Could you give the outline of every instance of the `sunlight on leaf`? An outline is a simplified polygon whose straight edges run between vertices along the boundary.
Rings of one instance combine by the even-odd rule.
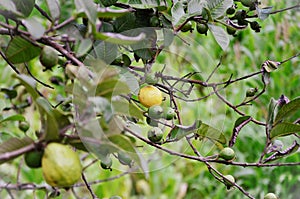
[[[212,33],[215,39],[219,45],[224,51],[228,48],[230,40],[229,39],[228,35],[223,28],[220,27],[210,23],[208,23],[209,29]]]

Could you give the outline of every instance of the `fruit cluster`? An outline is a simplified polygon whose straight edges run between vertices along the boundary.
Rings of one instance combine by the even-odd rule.
[[[175,118],[176,118],[176,113],[174,109],[168,106],[169,107],[162,107],[161,105],[163,101],[162,92],[156,87],[152,85],[148,85],[146,86],[141,88],[139,92],[138,97],[139,100],[142,105],[148,108],[147,113],[146,120],[148,124],[153,127],[148,131],[148,132],[147,136],[150,141],[154,143],[160,143],[163,137],[163,133],[161,129],[160,127],[159,129],[159,121],[160,119],[171,120]]]

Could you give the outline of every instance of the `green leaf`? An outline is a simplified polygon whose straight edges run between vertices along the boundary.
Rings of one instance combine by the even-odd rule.
[[[130,9],[117,9],[119,10],[108,8],[98,8],[97,12],[97,16],[100,18],[114,18],[121,17],[128,13],[132,12],[132,10]]]
[[[126,83],[121,81],[117,78],[110,78],[112,79],[107,79],[101,82],[97,87],[96,92],[96,96],[101,96],[109,99],[113,96],[119,95],[122,94],[128,94],[130,91]]]
[[[36,89],[36,79],[35,81],[32,77],[22,74],[18,75],[14,75],[15,77],[16,78],[20,80],[21,84],[25,87],[27,91],[31,96],[34,99],[32,100],[36,100],[36,98],[40,96]]]
[[[57,20],[58,18],[59,20],[60,14],[60,1],[58,0],[46,0],[49,11],[53,22]]]
[[[34,39],[40,39],[43,35],[45,33],[45,29],[43,25],[37,20],[34,18],[28,18],[23,20],[22,19],[23,24],[24,24],[28,31]]]
[[[129,5],[134,8],[145,9],[160,7],[165,6],[164,1],[152,0],[129,0]]]
[[[115,114],[122,115],[124,115],[137,118],[142,120],[144,117],[142,112],[137,106],[133,104],[128,102],[128,101],[124,99],[120,99],[118,100],[112,101],[113,109]]]
[[[61,111],[57,109],[53,109],[53,114],[57,123],[59,129],[62,129],[70,125],[71,123],[69,118],[71,118],[73,116],[72,113],[66,113]]]
[[[138,28],[140,29],[135,29],[132,33],[133,35],[138,34],[145,34],[147,39],[141,41],[135,44],[131,45],[131,47],[136,55],[144,60],[148,60],[152,59],[156,52],[156,50],[154,46],[152,45],[155,44],[157,41],[157,35],[154,29],[152,28]]]
[[[220,27],[210,23],[208,23],[209,30],[211,31],[215,39],[219,45],[224,51],[228,48],[229,42],[230,41],[228,35],[224,29]]]
[[[287,136],[296,133],[299,135],[300,135],[300,125],[287,122],[283,122],[278,124],[274,127],[273,127],[270,133],[270,139],[272,139],[278,137]]]
[[[233,5],[233,0],[209,0],[208,2],[207,0],[207,5],[210,11],[211,15],[213,18],[214,19],[218,18],[224,15],[225,14],[227,9]]]
[[[201,136],[199,137],[201,138],[205,138],[218,142],[222,144],[226,144],[226,138],[222,132],[206,124],[202,123],[200,127],[197,131],[197,135]]]
[[[93,108],[93,110],[96,114],[97,115],[101,115],[105,120],[105,122],[109,122],[111,119],[113,115],[113,112],[111,104],[107,99],[103,97],[96,96],[94,97],[89,97],[87,101],[93,105],[89,105]]]
[[[100,0],[101,3],[106,7],[110,6],[116,3],[118,0]]]
[[[104,33],[98,32],[94,32],[93,34],[95,38],[95,39],[104,40],[107,42],[114,43],[112,44],[128,45],[136,43],[141,41],[146,38],[146,35],[143,33],[138,34],[140,35],[134,36],[127,36],[122,34],[116,33],[112,33],[108,32]]]
[[[77,50],[76,51],[76,55],[77,57],[81,57],[85,55],[89,52],[93,45],[93,43],[91,39],[89,38],[85,38],[87,39],[83,39],[78,42],[80,42]]]
[[[190,17],[200,15],[202,14],[203,6],[204,8],[207,4],[207,1],[203,0],[191,0],[191,2],[190,0],[188,4],[188,8],[187,10],[188,14]]]
[[[172,19],[172,23],[174,27],[180,26],[179,25],[184,23],[188,18],[188,15],[185,13],[184,8],[182,2],[178,1],[171,9]]]
[[[120,80],[125,83],[126,83],[127,87],[131,90],[129,92],[137,95],[138,93],[138,91],[140,87],[138,80],[134,74],[133,74],[126,69],[128,68],[121,68],[119,73],[120,75]]]
[[[203,121],[197,120],[191,126],[175,125],[175,127],[171,129],[171,130],[167,137],[166,141],[169,142],[177,141],[188,135],[192,133],[200,127],[201,127]]]
[[[163,37],[164,35],[163,39],[164,37],[163,44],[166,48],[167,47],[171,45],[175,37],[175,36],[172,30],[164,28],[163,31]]]
[[[106,63],[109,64],[111,63],[117,58],[118,54],[118,46],[115,44],[104,41],[102,41],[100,42],[94,46],[93,51],[94,55],[95,53],[95,58],[98,59],[102,60]]]
[[[236,140],[237,137],[241,129],[249,122],[250,122],[251,118],[250,116],[244,116],[239,118],[238,118],[235,123],[234,126],[231,139],[230,139],[229,143],[229,147],[231,147],[235,144]]]
[[[22,138],[22,139],[17,138],[13,137],[15,138],[10,138],[10,139],[0,144],[0,164],[4,163],[17,157],[20,155],[22,155],[22,150],[20,149],[23,149],[34,143],[34,142],[31,138],[27,137]]]
[[[250,116],[241,116],[243,117],[239,117],[236,121],[234,125],[234,129],[235,128],[239,126],[244,122],[251,118]]]
[[[279,110],[275,118],[274,124],[275,122],[275,124],[297,112],[300,110],[300,97],[299,97],[295,99],[290,101],[290,102],[282,106]]]
[[[274,116],[275,118],[274,112],[277,105],[277,101],[273,98],[271,98],[268,109],[268,112],[267,123],[270,128],[273,124],[274,122]]]
[[[26,120],[24,116],[23,115],[15,114],[17,115],[8,116],[10,117],[3,118],[0,120],[0,124],[4,122],[11,121],[25,121]]]
[[[10,41],[5,53],[6,56],[9,61],[14,64],[22,63],[27,62],[31,60],[39,55],[42,49],[34,45],[28,41],[24,39],[19,36],[16,36]]]
[[[52,106],[49,103],[46,99],[42,97],[38,97],[36,100],[36,103],[39,109],[41,117],[42,127],[42,133],[43,131],[42,138],[43,138],[48,141],[55,140],[57,140],[59,137],[59,130],[58,126]]]
[[[12,0],[15,4],[16,7],[18,11],[22,13],[24,17],[28,17],[31,13],[33,9],[35,4],[35,0]]]
[[[88,18],[90,23],[94,25],[95,25],[97,17],[97,7],[93,0],[74,0],[77,12],[78,13],[84,13],[87,17]]]
[[[116,19],[113,23],[115,31],[115,32],[119,33],[136,28],[136,23],[135,25],[136,18],[134,14],[132,13],[128,13],[121,17]]]

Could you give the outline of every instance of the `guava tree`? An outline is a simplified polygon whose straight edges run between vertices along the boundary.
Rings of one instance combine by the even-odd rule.
[[[17,168],[14,175],[5,175],[0,181],[0,193],[12,198],[29,190],[36,197],[55,197],[62,193],[77,198],[87,197],[100,198],[96,185],[120,178],[125,175],[132,175],[133,185],[136,178],[148,180],[151,172],[187,159],[197,162],[193,170],[204,166],[214,180],[230,190],[235,190],[234,197],[264,198],[279,198],[280,192],[273,194],[273,188],[252,193],[236,179],[233,173],[228,173],[224,166],[256,169],[267,168],[298,168],[300,164],[299,156],[300,108],[299,88],[293,88],[295,97],[290,99],[284,93],[280,96],[268,96],[268,103],[262,103],[271,86],[280,85],[280,81],[272,81],[272,74],[299,58],[299,52],[294,52],[288,58],[282,54],[282,60],[273,60],[268,57],[255,68],[249,68],[242,76],[238,71],[239,63],[235,63],[232,70],[222,71],[226,57],[234,55],[229,49],[231,39],[249,30],[259,35],[263,27],[259,24],[271,15],[284,14],[291,10],[299,20],[299,2],[275,11],[271,5],[254,0],[191,0],[185,1],[127,0],[76,0],[72,1],[58,0],[1,0],[0,5],[0,49],[2,72],[7,81],[1,88],[1,106],[0,125],[1,129],[0,162],[1,176],[6,168]],[[204,73],[188,54],[182,55],[180,51],[192,52],[191,45],[202,45],[201,40],[213,40],[219,47],[217,64],[204,66]],[[261,148],[239,137],[251,128],[260,131]],[[121,171],[116,176],[99,179],[91,172],[96,164],[101,166],[101,172]],[[223,129],[212,121],[219,121],[216,109],[224,111],[225,120]],[[236,88],[241,86],[243,93],[232,101]],[[254,151],[239,151],[235,145],[244,145]],[[252,153],[254,157],[250,160],[242,157],[242,153]],[[164,162],[157,160],[160,155],[172,158]],[[204,60],[212,52],[197,55]],[[23,182],[20,178],[30,172],[26,178],[33,180]],[[243,82],[256,82],[250,85],[244,90]],[[299,63],[295,67],[294,71],[299,71]],[[111,198],[118,198],[116,191]]]

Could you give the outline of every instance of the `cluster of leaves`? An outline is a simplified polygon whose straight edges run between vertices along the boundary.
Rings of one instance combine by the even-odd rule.
[[[74,5],[64,4],[57,0],[48,0],[44,2],[29,0],[25,2],[5,0],[0,2],[1,25],[0,34],[7,36],[2,42],[1,56],[15,72],[16,84],[10,88],[1,88],[11,103],[12,107],[6,107],[4,111],[14,111],[18,113],[1,119],[0,123],[19,121],[20,129],[27,133],[26,120],[22,113],[29,107],[36,106],[40,117],[41,126],[34,135],[26,135],[19,138],[13,136],[0,145],[0,163],[7,162],[48,142],[62,142],[71,145],[80,150],[96,154],[105,169],[111,169],[111,158],[116,157],[121,163],[131,167],[137,165],[147,176],[148,166],[136,146],[137,139],[171,154],[204,162],[216,179],[225,184],[224,175],[210,165],[211,162],[249,166],[245,163],[220,160],[217,153],[203,158],[197,151],[194,157],[160,146],[169,143],[174,143],[185,138],[192,148],[191,139],[208,139],[220,149],[227,145],[233,147],[242,128],[250,122],[258,124],[266,127],[266,146],[259,163],[254,163],[250,166],[268,166],[266,163],[291,154],[298,150],[299,145],[295,140],[294,144],[283,151],[275,145],[274,139],[283,136],[299,136],[299,121],[288,121],[300,108],[299,98],[289,101],[283,97],[278,100],[271,100],[269,108],[269,115],[266,123],[258,121],[238,110],[239,106],[247,105],[259,97],[265,91],[271,72],[283,63],[268,61],[264,63],[261,71],[250,76],[263,74],[264,89],[258,93],[256,89],[247,92],[246,101],[237,106],[233,106],[220,95],[219,91],[227,86],[243,79],[214,83],[209,83],[209,78],[205,81],[193,81],[190,74],[184,77],[170,77],[162,71],[154,73],[152,67],[163,50],[172,44],[173,39],[181,32],[192,32],[195,28],[200,35],[211,32],[220,47],[225,51],[229,44],[229,36],[249,27],[258,33],[261,27],[255,19],[265,19],[271,12],[271,8],[260,8],[257,1],[247,1],[219,0],[161,1],[151,0],[146,3],[140,0],[118,1],[113,0],[107,1],[75,0]],[[191,89],[195,86],[213,88],[216,95],[226,104],[242,116],[235,123],[231,139],[227,139],[224,133],[198,119],[191,125],[184,125],[181,120],[181,110],[177,105],[178,101],[189,100]],[[147,77],[153,74],[158,81],[152,82],[170,98],[164,103],[173,108],[177,115],[177,120],[165,121],[165,120],[156,121],[167,129],[168,133],[162,143],[155,143],[143,138],[140,126],[145,126],[145,113],[147,109],[137,101],[137,92],[141,84],[150,83]],[[65,86],[65,97],[59,100],[56,106],[39,91],[39,85],[51,89],[60,89]],[[40,73],[49,69],[51,86],[43,82]],[[32,74],[32,68],[42,65],[46,68],[39,70],[37,75]],[[246,196],[252,197],[235,183],[230,183],[240,189]],[[95,120],[99,128],[88,129]],[[187,84],[191,85],[187,92],[180,89]],[[98,139],[95,139],[94,130],[101,132]],[[54,75],[51,70],[60,69],[59,75]],[[51,47],[51,52],[43,53],[46,47]],[[63,13],[64,9],[72,11],[72,13]],[[53,55],[45,61],[45,55]],[[22,94],[20,87],[25,88]],[[74,116],[73,111],[80,115]],[[35,59],[40,57],[40,63]],[[100,78],[95,76],[101,74]]]

